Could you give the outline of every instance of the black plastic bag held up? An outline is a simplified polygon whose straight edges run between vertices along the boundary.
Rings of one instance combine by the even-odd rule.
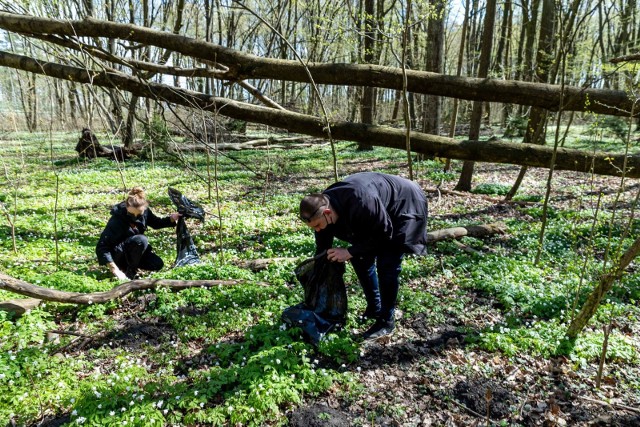
[[[168,190],[169,197],[177,208],[177,212],[183,215],[177,220],[176,231],[176,240],[177,254],[174,267],[178,267],[188,265],[195,264],[200,262],[196,247],[186,225],[185,218],[192,218],[204,220],[205,214],[204,210],[201,206],[185,197],[177,190],[170,187]]]
[[[282,315],[283,321],[291,326],[300,327],[308,339],[316,346],[328,332],[342,327],[346,321],[347,305],[347,298],[346,289],[343,277],[345,270],[344,263],[331,262],[326,259],[326,251],[313,258],[306,260],[296,267],[295,272],[297,278],[304,288],[304,302],[285,309]]]

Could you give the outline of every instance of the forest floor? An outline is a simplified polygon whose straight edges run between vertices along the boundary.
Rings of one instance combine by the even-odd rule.
[[[525,352],[508,355],[498,351],[487,351],[467,340],[473,334],[506,324],[506,309],[494,294],[470,288],[461,288],[460,280],[450,280],[440,270],[436,276],[405,280],[401,285],[404,289],[430,293],[444,317],[429,316],[436,307],[423,307],[411,314],[399,309],[396,314],[396,329],[392,335],[378,340],[359,344],[359,356],[355,362],[344,364],[321,352],[313,354],[315,368],[350,374],[354,379],[355,388],[336,382],[325,392],[316,397],[306,395],[302,402],[280,405],[288,420],[272,420],[273,426],[285,422],[292,426],[478,426],[482,425],[541,426],[640,426],[640,366],[609,359],[603,366],[602,383],[597,387],[598,360],[573,360],[567,357],[544,357]],[[149,293],[140,295],[131,294],[105,315],[107,326],[87,330],[86,319],[61,310],[55,320],[59,328],[83,333],[60,347],[52,359],[88,361],[91,369],[77,373],[78,384],[96,373],[115,371],[114,354],[126,354],[127,360],[144,361],[152,375],[186,378],[176,382],[191,387],[189,373],[212,366],[220,356],[211,351],[212,341],[198,335],[184,340],[177,350],[181,330],[159,315],[150,315],[156,294]],[[533,197],[507,203],[502,196],[455,191],[455,180],[445,181],[438,190],[424,171],[417,170],[418,181],[429,198],[430,229],[438,229],[440,225],[512,222],[540,224],[540,216],[532,217],[526,207],[542,207],[549,170],[533,168],[528,170],[518,194]],[[619,194],[620,178],[591,176],[584,174],[558,171],[554,173],[550,205],[555,210],[596,210],[615,206],[628,211],[635,207],[640,186],[636,181],[625,182]],[[268,179],[268,196],[302,193],[332,180],[331,174],[323,170],[322,177],[297,170]],[[516,180],[520,167],[507,165],[476,164],[473,186],[490,183],[508,187]],[[361,171],[382,170],[407,176],[407,165],[372,159],[348,159],[340,163],[342,176]],[[482,247],[468,255],[461,246],[453,249],[455,256],[480,256],[517,244],[510,235],[495,235],[484,239]],[[75,423],[69,403],[49,412],[43,411],[32,425],[51,427]],[[179,323],[173,318],[174,325],[189,326],[202,320],[213,307],[189,305],[170,308],[186,319]],[[238,323],[242,326],[215,340],[234,350],[248,340],[243,334],[255,324]],[[640,349],[640,323],[629,319],[616,328]],[[259,200],[266,184],[254,178],[236,197],[240,199],[249,194]],[[250,247],[254,234],[261,239],[263,221],[242,229],[241,244]],[[262,220],[262,205],[247,202],[245,208]],[[200,240],[203,250],[213,252],[216,236]],[[159,396],[170,395],[179,388],[162,389],[166,383],[159,381]],[[179,360],[164,361],[164,350],[179,353]],[[292,215],[295,209],[287,198],[283,216]],[[369,326],[364,324],[347,331],[357,336]],[[208,404],[223,407],[217,392]],[[429,255],[436,266],[441,255],[434,249]],[[208,231],[194,226],[194,236],[203,237]],[[170,251],[174,248],[173,236],[168,236]],[[82,209],[93,206],[93,202],[84,202]],[[266,291],[260,297],[275,297]],[[91,252],[88,262],[95,263]]]

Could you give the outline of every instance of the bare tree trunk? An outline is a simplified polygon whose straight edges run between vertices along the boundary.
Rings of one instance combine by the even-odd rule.
[[[445,1],[439,0],[434,5],[435,9],[432,13],[436,15],[431,17],[427,25],[427,46],[425,71],[439,73],[443,73],[444,45],[444,21]],[[441,127],[442,103],[441,98],[437,96],[426,95],[424,100],[423,123],[422,132],[438,135]]]
[[[32,75],[27,75],[25,79],[27,83],[23,91],[23,82],[20,77],[19,80],[21,89],[23,109],[24,109],[27,128],[29,132],[33,132],[37,130],[38,107],[37,86],[37,79]]]
[[[527,36],[530,32],[531,25],[530,8],[530,0],[522,0],[520,3],[521,7],[522,23],[519,36],[517,53],[515,63],[516,63],[514,80],[524,80],[523,76],[525,75],[525,68],[524,55]],[[522,115],[524,108],[519,106],[517,115]]]
[[[128,108],[128,112],[122,139],[123,146],[128,148],[132,146],[135,136],[135,115],[139,98],[137,95],[133,95],[130,100]]]
[[[93,16],[94,14],[94,7],[93,0],[82,0],[83,5],[85,10],[86,16]]]
[[[524,66],[523,73],[523,80],[532,81],[535,75],[534,52],[534,48],[536,37],[536,32],[538,24],[538,16],[541,0],[532,0],[530,11],[531,15],[526,24],[526,28],[527,34],[525,42],[523,66]]]
[[[493,38],[493,29],[495,20],[496,4],[496,0],[487,0],[486,12],[483,31],[482,44],[478,77],[483,78],[487,77],[490,64],[490,60]],[[473,108],[470,125],[469,140],[478,140],[479,136],[482,117],[482,102],[477,101],[473,103]],[[474,167],[474,162],[464,161],[462,171],[458,183],[455,188],[457,191],[470,191]]]
[[[65,99],[62,91],[63,82],[59,81],[55,81],[52,85],[54,92],[56,103],[56,108],[53,114],[58,117],[60,121],[59,126],[61,130],[66,130],[67,122],[67,115]]]
[[[612,56],[616,57],[624,55],[629,52],[629,48],[635,47],[632,41],[634,34],[632,28],[636,11],[636,0],[628,0],[622,11],[618,28],[618,32],[615,37],[613,48]],[[621,83],[620,79],[615,79],[612,87],[615,89],[623,89],[620,84]],[[631,80],[631,73],[624,70],[622,74]]]
[[[466,34],[468,29],[470,0],[465,0],[464,15],[461,32],[460,45],[456,70],[456,76],[460,77],[463,63],[465,46]],[[459,102],[458,98],[454,98],[451,115],[449,134],[449,138],[454,138],[456,133],[457,120],[459,107]],[[451,160],[447,158],[445,165],[444,170],[449,171],[451,167]]]
[[[205,39],[208,43],[213,41],[213,19],[212,0],[204,0],[205,27]],[[213,94],[213,77],[205,77],[205,86],[204,93],[209,94]]]
[[[512,30],[512,0],[505,0],[499,40],[494,64],[493,68],[496,74],[501,75],[504,80],[508,80],[511,76],[510,61],[509,62]],[[506,127],[510,108],[509,104],[503,104],[501,110],[501,116],[500,121],[502,128]]]
[[[360,0],[364,2],[364,40],[362,44],[363,49],[362,56],[364,63],[371,64],[375,57],[374,53],[376,37],[375,2],[377,0]],[[360,108],[362,122],[368,124],[374,124],[374,110],[375,88],[371,87],[363,87]],[[372,150],[373,146],[362,142],[358,144],[358,150]]]
[[[69,88],[68,92],[69,94],[68,98],[69,102],[69,114],[73,122],[73,127],[76,128],[78,127],[78,116],[84,116],[83,109],[80,101],[80,97],[75,83],[69,81]]]
[[[539,44],[537,52],[535,65],[537,82],[546,83],[549,79],[549,74],[553,66],[555,35],[555,25],[556,21],[555,4],[554,0],[543,0],[543,6],[539,39]],[[535,107],[531,109],[527,127],[525,132],[524,143],[544,145],[545,141],[548,111]],[[522,182],[527,171],[527,167],[522,167],[515,182],[505,197],[505,200],[511,200],[517,192]]]
[[[121,139],[126,140],[125,120],[123,116],[123,101],[118,91],[114,89],[108,90],[108,92],[111,103],[111,109],[112,119],[108,121],[110,125],[112,133],[120,136]],[[105,16],[108,21],[114,21],[116,13],[116,6],[115,2],[111,1],[104,4],[104,12]],[[107,51],[112,55],[116,55],[117,53],[116,39],[110,39],[106,45]]]

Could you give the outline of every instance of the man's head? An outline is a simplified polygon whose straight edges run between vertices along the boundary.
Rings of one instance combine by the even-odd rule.
[[[325,228],[329,224],[335,222],[337,217],[331,207],[329,199],[326,195],[319,193],[316,193],[305,196],[300,203],[300,218],[308,226],[316,231],[319,231]]]

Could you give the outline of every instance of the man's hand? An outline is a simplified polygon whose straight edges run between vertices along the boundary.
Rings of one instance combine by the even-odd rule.
[[[343,248],[332,248],[327,250],[327,258],[329,261],[340,262],[345,262],[352,258],[352,256],[347,249]]]
[[[176,212],[173,213],[169,215],[169,216],[172,222],[175,223],[179,220],[178,219],[183,215]]]

